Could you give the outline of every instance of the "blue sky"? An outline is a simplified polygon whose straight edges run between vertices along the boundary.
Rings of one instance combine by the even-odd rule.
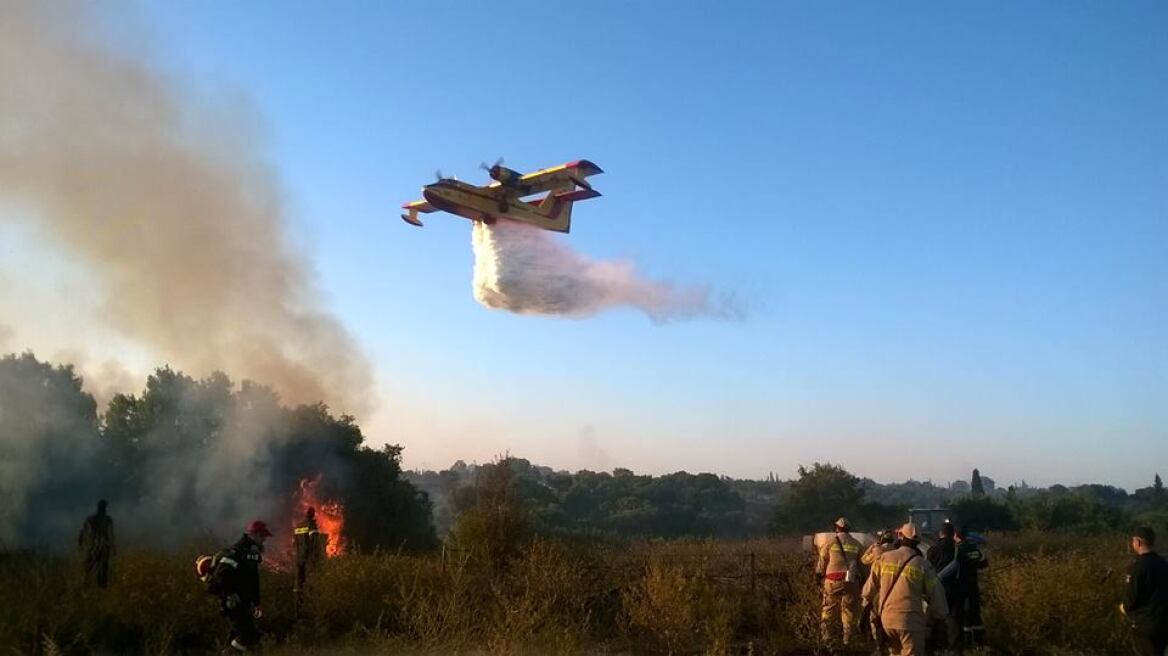
[[[1001,482],[1103,481],[1143,486],[1168,459],[1168,10],[1164,3],[979,3],[966,5],[778,2],[442,2],[215,2],[144,2],[138,19],[151,35],[150,56],[200,98],[250,104],[268,137],[267,155],[284,182],[296,234],[313,256],[321,293],[375,362],[381,405],[364,423],[372,440],[404,444],[407,466],[444,467],[457,458],[482,461],[505,451],[554,466],[792,476],[798,464],[829,460],[880,480],[965,478],[974,466]],[[605,195],[578,208],[567,243],[593,258],[632,258],[647,276],[712,286],[741,299],[750,311],[743,322],[704,320],[656,326],[630,309],[581,320],[514,316],[481,308],[472,298],[469,224],[435,214],[421,232],[399,221],[397,208],[441,171],[478,182],[478,163],[500,156],[513,168],[538,168],[586,156],[607,171],[592,181]]]

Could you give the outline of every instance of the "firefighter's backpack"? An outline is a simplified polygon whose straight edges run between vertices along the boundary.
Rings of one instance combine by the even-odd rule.
[[[209,555],[200,555],[195,562],[195,566],[196,574],[200,582],[208,593],[215,595],[220,594],[222,585],[220,561],[229,552],[225,550]]]

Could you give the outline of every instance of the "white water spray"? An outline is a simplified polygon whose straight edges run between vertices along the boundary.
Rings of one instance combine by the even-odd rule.
[[[570,249],[546,231],[513,221],[501,220],[493,225],[474,222],[472,241],[475,258],[473,286],[475,299],[487,308],[507,310],[518,314],[587,317],[609,308],[627,306],[637,308],[657,323],[701,317],[740,319],[743,311],[729,299],[713,299],[709,289],[701,286],[686,286],[645,279],[629,261],[595,261]]]

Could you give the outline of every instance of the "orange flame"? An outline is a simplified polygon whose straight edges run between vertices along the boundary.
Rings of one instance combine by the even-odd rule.
[[[299,517],[303,517],[309,507],[315,508],[315,518],[320,532],[327,538],[326,553],[329,558],[344,554],[346,550],[346,545],[342,535],[344,524],[343,505],[335,501],[322,500],[319,496],[317,490],[324,474],[319,474],[314,477],[302,479],[299,483],[300,491],[297,498],[297,505]]]

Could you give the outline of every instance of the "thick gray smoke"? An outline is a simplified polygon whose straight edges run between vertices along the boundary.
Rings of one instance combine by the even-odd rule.
[[[147,66],[150,54],[116,49],[101,41],[92,12],[112,8],[106,3],[7,0],[0,4],[0,200],[26,209],[20,213],[73,262],[79,263],[103,293],[92,321],[145,348],[153,358],[197,375],[223,369],[236,378],[266,381],[291,402],[325,401],[341,410],[359,415],[370,411],[371,369],[347,331],[314,297],[311,267],[290,241],[280,184],[259,146],[252,115],[244,111],[202,111],[195,108],[181,85]],[[0,316],[0,322],[34,331],[39,318]],[[75,328],[78,343],[57,344],[63,350],[81,345],[87,326]],[[115,356],[89,346],[90,355],[101,361]],[[120,43],[135,42],[134,35],[122,34]]]
[[[340,461],[335,421],[314,408],[287,411],[269,389],[249,384],[236,387],[221,373],[197,381],[165,368],[154,373],[139,396],[117,398],[106,408],[97,405],[70,368],[42,363],[30,354],[0,356],[0,499],[0,550],[10,545],[66,548],[72,545],[82,518],[93,512],[97,498],[108,498],[123,543],[175,547],[213,534],[223,538],[240,531],[248,519],[263,518],[274,528],[285,529],[290,521],[290,492],[300,478],[321,473],[334,486],[348,476]],[[99,429],[98,413],[105,413],[105,425]]]
[[[492,226],[475,221],[472,240],[475,259],[473,286],[475,298],[484,306],[518,313],[586,317],[607,309],[624,306],[634,307],[658,322],[704,317],[740,319],[743,311],[730,299],[715,299],[706,287],[676,285],[668,282],[649,280],[642,276],[630,261],[596,261],[579,254],[556,240],[546,231],[516,222],[501,220]]]

